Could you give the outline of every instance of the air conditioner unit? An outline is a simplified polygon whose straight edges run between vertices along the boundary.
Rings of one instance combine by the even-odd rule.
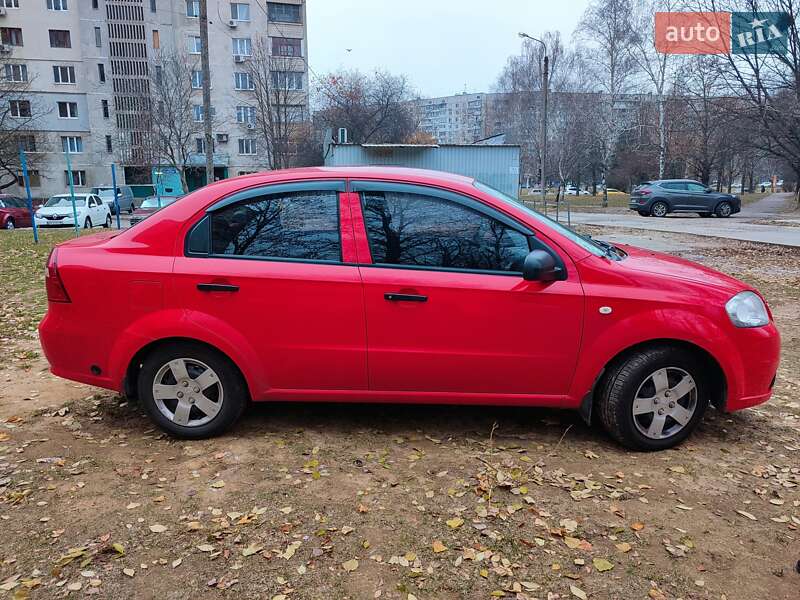
[[[255,129],[255,123],[249,122],[248,122],[246,126],[247,126],[247,129],[251,130]]]
[[[0,7],[0,16],[4,16],[8,13],[6,13],[6,8],[4,7]]]
[[[220,134],[216,134],[216,141],[219,143],[227,143],[229,139],[229,135],[225,133],[218,133]]]
[[[234,20],[229,20],[228,22],[228,26],[231,28],[235,28],[238,26],[238,22]]]
[[[235,55],[234,57],[234,61],[237,63],[243,63],[246,61],[246,57],[242,55]]]
[[[12,49],[10,45],[2,44],[0,44],[0,53],[6,54],[11,53]]]

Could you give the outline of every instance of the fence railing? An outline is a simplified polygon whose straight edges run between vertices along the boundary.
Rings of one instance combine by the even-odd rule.
[[[558,222],[565,220],[567,225],[571,227],[571,214],[572,210],[571,201],[567,199],[559,200],[542,200],[540,196],[538,199],[532,196],[528,196],[520,199],[522,204],[540,212],[552,219]]]

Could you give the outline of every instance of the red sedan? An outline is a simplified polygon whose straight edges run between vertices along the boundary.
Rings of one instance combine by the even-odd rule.
[[[664,449],[683,441],[697,425],[709,404],[730,412],[765,402],[771,394],[779,359],[779,335],[762,295],[743,282],[685,260],[636,248],[613,246],[575,233],[477,181],[461,176],[398,168],[310,168],[245,176],[208,185],[126,231],[84,237],[58,245],[49,259],[46,278],[49,309],[40,326],[40,339],[54,375],[138,396],[157,425],[177,436],[199,438],[220,433],[235,422],[249,401],[309,401],[443,403],[557,407],[578,410],[588,422],[595,415],[615,439],[633,449]],[[96,290],[100,289],[116,311],[98,311]]]
[[[28,227],[32,226],[31,214],[27,206],[27,202],[17,197],[6,194],[0,194],[0,228],[5,229],[12,230],[18,227]]]

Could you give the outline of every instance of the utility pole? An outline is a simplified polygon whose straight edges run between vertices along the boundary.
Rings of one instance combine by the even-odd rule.
[[[207,185],[214,182],[214,155],[211,113],[211,86],[209,58],[208,10],[207,0],[199,0],[200,8],[199,20],[200,24],[201,50],[202,91],[203,101],[203,114],[205,135],[206,179]]]
[[[546,177],[547,143],[547,133],[549,82],[549,59],[546,44],[541,40],[520,31],[519,38],[528,39],[540,43],[543,49],[542,99],[541,149],[540,179],[541,193],[545,214],[547,209],[546,200]]]

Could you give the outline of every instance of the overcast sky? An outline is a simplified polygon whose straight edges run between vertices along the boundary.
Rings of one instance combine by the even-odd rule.
[[[423,96],[442,96],[462,92],[486,92],[493,85],[508,56],[520,51],[519,30],[534,36],[548,30],[559,30],[565,42],[569,40],[588,0],[308,0],[308,37],[310,66],[313,72],[320,75],[343,67],[369,71],[380,68],[409,77],[418,93]]]

